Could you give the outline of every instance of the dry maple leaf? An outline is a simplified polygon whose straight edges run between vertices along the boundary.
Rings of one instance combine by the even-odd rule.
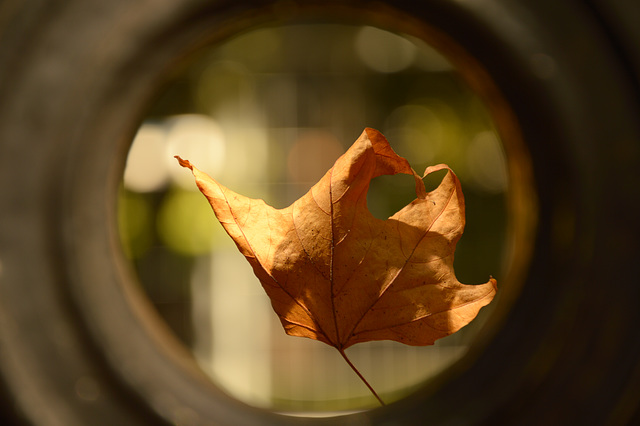
[[[344,350],[355,343],[377,340],[394,340],[410,345],[428,345],[455,332],[475,318],[480,308],[490,303],[497,291],[497,284],[493,278],[481,285],[464,285],[456,279],[453,267],[454,251],[465,225],[463,196],[459,180],[446,164],[427,168],[423,177],[438,170],[448,170],[439,187],[427,194],[423,181],[406,160],[395,153],[384,136],[376,130],[367,128],[358,139],[309,192],[287,208],[275,209],[261,200],[247,198],[228,189],[186,161],[176,156],[181,165],[192,170],[198,187],[207,198],[220,222],[249,262],[263,286],[287,334],[319,340],[336,348],[376,396],[374,391],[346,357]],[[366,197],[371,178],[399,173],[413,175],[418,198],[386,220],[377,219],[367,210]]]

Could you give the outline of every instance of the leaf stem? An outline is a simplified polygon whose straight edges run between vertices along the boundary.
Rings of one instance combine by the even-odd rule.
[[[382,406],[386,405],[373,388],[359,371],[355,366],[349,359],[343,349],[338,349],[339,352],[344,359],[351,368],[358,376],[371,392]]]

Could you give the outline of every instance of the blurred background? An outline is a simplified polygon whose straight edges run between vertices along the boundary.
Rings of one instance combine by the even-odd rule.
[[[218,385],[237,398],[252,405],[290,413],[330,412],[377,407],[377,402],[335,349],[317,341],[286,336],[251,268],[219,224],[188,171],[180,167],[172,156],[181,155],[231,189],[282,209],[304,194],[358,137],[365,127],[377,128],[420,175],[428,165],[447,163],[461,179],[467,207],[467,227],[456,252],[455,268],[458,279],[465,284],[485,283],[490,275],[500,279],[506,268],[506,201],[509,185],[503,148],[486,109],[445,58],[421,40],[372,27],[314,23],[255,29],[207,49],[174,75],[149,108],[130,149],[119,198],[119,225],[124,254],[130,259],[140,283],[162,317],[194,355],[200,366]],[[396,400],[445,370],[465,353],[492,308],[490,304],[471,325],[429,347],[410,347],[392,341],[359,344],[347,350],[348,356],[386,402]],[[368,197],[369,209],[379,218],[387,218],[416,197],[411,176],[374,178]],[[427,180],[428,189],[436,187],[442,174]]]

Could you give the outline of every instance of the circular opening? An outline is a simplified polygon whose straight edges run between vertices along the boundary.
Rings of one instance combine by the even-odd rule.
[[[276,207],[285,207],[304,194],[354,141],[366,126],[379,129],[419,174],[432,164],[447,163],[461,179],[466,202],[467,225],[456,251],[456,274],[461,283],[485,283],[490,275],[497,277],[501,290],[516,286],[514,265],[523,268],[522,251],[515,244],[513,217],[524,209],[517,176],[527,173],[506,154],[501,135],[482,99],[465,83],[452,63],[421,39],[368,26],[302,23],[257,28],[205,50],[164,88],[140,125],[128,157],[119,200],[119,223],[124,252],[133,264],[140,283],[162,317],[193,353],[198,363],[217,385],[245,403],[287,413],[327,413],[376,407],[378,403],[334,348],[317,341],[286,336],[251,268],[218,223],[204,197],[197,190],[190,173],[179,167],[172,156],[181,155],[237,193],[264,200]],[[359,344],[347,350],[348,356],[387,403],[402,398],[461,359],[475,341],[487,316],[498,305],[494,300],[469,326],[429,347],[414,347],[386,341]],[[385,219],[414,198],[412,179],[395,176],[374,179],[367,201],[373,215]]]

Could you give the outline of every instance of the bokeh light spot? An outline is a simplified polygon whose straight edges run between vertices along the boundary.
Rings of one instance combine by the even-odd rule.
[[[210,252],[212,245],[216,228],[221,226],[216,223],[209,205],[200,192],[175,189],[166,196],[158,214],[157,223],[159,236],[168,247],[179,253],[192,256]]]
[[[168,167],[166,167],[166,147],[165,132],[161,125],[152,123],[144,123],[139,129],[135,137],[128,155],[124,176],[124,183],[127,188],[133,191],[140,192],[152,192],[160,189],[168,183],[169,178]]]
[[[172,160],[173,166],[169,169],[173,180],[181,187],[187,189],[193,189],[193,178],[174,162],[172,155],[179,155],[183,158],[188,159],[198,165],[198,168],[206,173],[213,175],[219,174],[225,163],[225,138],[220,126],[211,118],[203,115],[195,114],[186,114],[171,117],[166,121],[167,133],[167,154],[164,161]]]
[[[506,166],[506,159],[499,140],[495,133],[488,131],[484,131],[477,134],[472,141],[467,151],[467,162],[469,174],[472,184],[480,189],[490,193],[500,193],[507,191],[508,177]]]
[[[384,30],[368,26],[362,28],[359,32],[356,38],[355,43],[356,52],[363,63],[373,70],[383,73],[394,73],[402,70],[410,66],[416,57],[416,49],[415,45],[405,38],[399,36]]]
[[[314,184],[332,167],[334,162],[343,152],[342,146],[335,136],[328,132],[324,131],[307,131],[302,133],[294,143],[289,152],[288,159],[288,168],[289,176],[292,181],[305,186],[311,186],[308,184]]]

